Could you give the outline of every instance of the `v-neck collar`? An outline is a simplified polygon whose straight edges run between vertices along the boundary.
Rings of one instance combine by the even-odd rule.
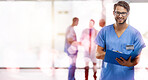
[[[125,33],[129,27],[129,24],[128,26],[125,30],[121,35],[122,36],[118,37],[117,32],[116,34],[114,27],[114,23],[112,26],[113,31],[118,39],[120,39]]]

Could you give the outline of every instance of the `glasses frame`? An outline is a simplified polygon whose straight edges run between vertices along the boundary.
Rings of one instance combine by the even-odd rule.
[[[116,16],[120,16],[121,13],[121,16],[125,17],[126,15],[127,17],[128,12],[124,12],[114,11],[114,12]]]

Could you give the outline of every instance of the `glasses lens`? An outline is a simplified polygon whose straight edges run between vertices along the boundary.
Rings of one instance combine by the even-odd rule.
[[[126,16],[127,14],[127,12],[121,12],[115,11],[115,15],[118,16],[121,14],[121,16]]]

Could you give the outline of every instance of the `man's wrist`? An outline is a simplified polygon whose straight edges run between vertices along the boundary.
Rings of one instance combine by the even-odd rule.
[[[127,67],[131,67],[135,65],[131,62],[131,63],[127,65]]]

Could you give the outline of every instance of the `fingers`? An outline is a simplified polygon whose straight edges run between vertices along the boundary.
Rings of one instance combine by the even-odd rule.
[[[128,60],[126,60],[122,57],[118,58],[116,58],[116,61],[121,65],[126,66],[130,67],[129,66],[131,63],[131,55]]]
[[[122,61],[126,61],[124,58],[120,57]]]
[[[116,57],[116,61],[120,64],[124,63],[121,59],[117,58]]]
[[[131,61],[131,55],[128,60],[129,61]]]

